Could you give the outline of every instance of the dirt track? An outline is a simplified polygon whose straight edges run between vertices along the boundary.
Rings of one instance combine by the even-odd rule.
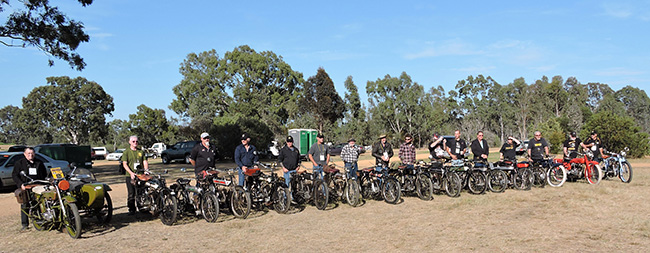
[[[125,199],[126,195],[122,176],[100,173],[100,179],[111,183],[113,201],[116,209],[112,224],[97,227],[92,219],[85,219],[83,239],[75,240],[60,232],[41,232],[32,230],[19,234],[19,207],[11,193],[0,193],[0,252],[68,250],[77,251],[196,251],[289,251],[294,252],[317,251],[496,251],[646,251],[650,248],[650,175],[650,165],[647,160],[633,161],[634,175],[632,184],[624,184],[617,180],[606,180],[595,186],[583,182],[569,183],[560,188],[536,188],[530,191],[508,190],[502,194],[489,193],[476,196],[464,191],[458,199],[436,194],[434,201],[424,202],[415,197],[404,197],[397,206],[371,200],[356,209],[345,205],[330,205],[326,211],[318,211],[312,205],[302,209],[294,209],[291,214],[281,215],[273,211],[253,213],[247,220],[239,220],[223,214],[215,224],[187,217],[177,225],[168,227],[146,215],[126,216]],[[187,165],[166,166],[174,171]],[[365,159],[360,167],[369,166],[370,160]],[[180,176],[178,171],[169,178]],[[164,168],[161,164],[153,168]]]

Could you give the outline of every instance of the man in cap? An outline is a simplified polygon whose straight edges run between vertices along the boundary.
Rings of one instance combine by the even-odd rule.
[[[376,171],[380,171],[383,169],[388,167],[389,165],[390,158],[394,155],[393,150],[391,144],[387,142],[387,137],[384,133],[383,135],[379,136],[379,141],[374,144],[372,148],[372,156],[376,158]]]
[[[308,159],[312,162],[313,166],[313,172],[318,174],[321,179],[322,177],[322,173],[323,167],[329,163],[330,157],[329,146],[324,144],[324,135],[319,133],[317,136],[317,142],[313,144],[308,153]]]
[[[215,166],[216,155],[216,151],[214,146],[210,144],[210,135],[205,132],[200,135],[201,139],[201,143],[197,145],[191,150],[190,157],[190,162],[194,167],[194,171],[197,178],[202,174],[205,170]]]
[[[571,132],[568,139],[564,142],[563,149],[565,159],[572,159],[577,157],[579,151],[579,147],[581,146],[584,148],[585,146],[582,142],[580,138],[578,138],[576,132]]]
[[[341,153],[341,158],[344,163],[344,165],[351,178],[357,179],[358,163],[358,159],[360,152],[360,148],[355,145],[356,141],[354,138],[348,139],[348,145],[343,146]]]
[[[509,136],[506,142],[502,146],[500,150],[500,159],[505,161],[509,161],[513,162],[516,161],[516,148],[520,143],[521,142],[512,136]]]
[[[255,146],[250,144],[251,138],[247,133],[243,133],[241,137],[241,144],[236,147],[234,155],[234,159],[238,167],[239,176],[238,178],[240,186],[243,186],[245,178],[244,177],[244,173],[251,167],[257,168],[257,165],[254,164],[259,160]]]
[[[288,136],[286,139],[286,145],[280,149],[278,157],[278,164],[280,164],[284,173],[285,182],[287,186],[290,186],[290,178],[291,173],[297,172],[298,165],[300,164],[300,153],[298,149],[293,145],[294,141],[292,136]]]
[[[603,153],[603,147],[602,149],[603,144],[596,131],[592,131],[590,137],[584,143],[584,147],[591,150],[593,152],[594,156],[594,161],[598,161],[598,162],[602,161]]]

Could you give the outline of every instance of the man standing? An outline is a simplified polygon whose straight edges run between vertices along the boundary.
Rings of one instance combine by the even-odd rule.
[[[247,133],[243,133],[241,137],[241,144],[237,146],[235,150],[234,159],[238,167],[239,175],[239,185],[243,187],[244,181],[244,173],[251,167],[257,168],[257,165],[253,165],[258,162],[258,158],[255,146],[251,145],[250,142],[251,141],[250,137]]]
[[[428,147],[430,154],[429,158],[433,160],[434,159],[441,158],[444,154],[444,145],[443,143],[444,137],[439,135],[440,134],[434,134],[432,138],[432,140],[428,145]]]
[[[353,137],[348,140],[348,145],[345,145],[342,149],[341,154],[341,158],[344,162],[344,166],[349,174],[350,178],[357,179],[358,163],[357,164],[360,151],[359,148],[355,145],[356,141]]]
[[[407,166],[407,168],[412,169],[414,168],[414,166],[416,159],[416,151],[415,147],[412,143],[412,137],[410,134],[406,134],[405,137],[405,142],[400,145],[399,149],[398,156],[403,164]]]
[[[477,139],[473,140],[470,146],[472,153],[473,153],[475,161],[479,161],[484,163],[488,161],[487,160],[489,153],[489,147],[487,142],[484,138],[484,134],[482,131],[478,131],[477,135]]]
[[[278,164],[280,164],[284,173],[284,177],[286,185],[290,186],[291,173],[296,171],[300,162],[300,153],[298,149],[292,145],[294,141],[292,136],[288,136],[286,139],[286,145],[280,149],[278,157]]]
[[[527,159],[531,162],[539,162],[544,159],[544,155],[549,156],[549,146],[545,139],[542,136],[540,131],[534,131],[534,138],[529,140],[527,151],[529,158]]]
[[[214,146],[210,145],[210,137],[208,133],[205,132],[200,135],[201,139],[201,143],[197,145],[191,150],[190,157],[190,162],[194,167],[194,171],[198,180],[199,177],[205,170],[215,166],[216,152]]]
[[[594,161],[598,161],[598,162],[602,161],[603,153],[602,142],[598,136],[597,132],[592,130],[590,138],[587,139],[584,143],[584,147],[591,150],[593,152],[594,156]]]
[[[445,143],[445,149],[449,154],[453,160],[462,159],[465,154],[465,153],[467,146],[465,141],[460,137],[461,135],[460,130],[456,130],[454,134],[455,138],[451,140],[447,143]]]
[[[308,152],[308,159],[312,162],[313,166],[313,172],[318,174],[320,179],[322,177],[322,171],[324,166],[328,164],[330,159],[329,146],[324,144],[324,134],[317,134],[317,143],[314,143]]]
[[[128,215],[134,215],[136,210],[135,199],[136,191],[135,187],[134,182],[136,175],[136,171],[143,168],[146,174],[149,169],[147,159],[143,151],[137,148],[138,142],[138,136],[129,136],[129,143],[130,147],[125,150],[120,160],[124,168],[127,173],[126,182],[127,192],[127,196]]]
[[[568,139],[564,142],[563,149],[565,159],[571,159],[576,158],[579,150],[578,147],[582,146],[583,147],[585,146],[582,142],[580,138],[578,138],[576,132],[571,132]]]
[[[380,172],[383,168],[387,168],[389,165],[390,158],[394,155],[391,144],[387,142],[387,137],[384,133],[384,135],[379,136],[379,141],[374,144],[372,148],[372,156],[376,158],[376,170]]]
[[[23,153],[24,157],[20,158],[14,165],[12,173],[12,177],[17,187],[23,191],[27,190],[26,189],[24,184],[30,181],[27,177],[20,174],[22,172],[30,178],[37,180],[44,180],[47,176],[47,171],[45,167],[41,161],[34,159],[35,155],[34,149],[30,147],[26,147]],[[29,220],[27,215],[29,204],[27,203],[21,203],[21,226],[22,224],[21,232],[29,228]]]
[[[500,150],[500,159],[503,160],[508,161],[512,161],[512,162],[516,161],[516,148],[520,143],[520,141],[515,138],[511,136],[509,136],[506,142],[502,146]]]

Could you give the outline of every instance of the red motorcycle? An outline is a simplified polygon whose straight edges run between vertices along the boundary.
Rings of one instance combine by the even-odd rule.
[[[578,153],[578,157],[570,159],[555,159],[555,163],[560,163],[559,167],[564,168],[567,172],[567,179],[574,181],[578,179],[585,178],[591,184],[598,184],[602,178],[602,172],[601,167],[597,161],[593,161],[593,153],[590,151],[583,153]]]

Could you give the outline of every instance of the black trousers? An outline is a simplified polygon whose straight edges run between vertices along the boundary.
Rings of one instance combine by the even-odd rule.
[[[23,227],[28,227],[29,225],[29,219],[27,215],[28,210],[29,212],[29,207],[27,203],[23,203],[22,205],[21,203],[21,223]]]
[[[130,177],[126,177],[127,198],[127,203],[128,211],[131,212],[135,212],[136,210],[135,198],[136,192],[135,185],[132,184],[132,181]]]

